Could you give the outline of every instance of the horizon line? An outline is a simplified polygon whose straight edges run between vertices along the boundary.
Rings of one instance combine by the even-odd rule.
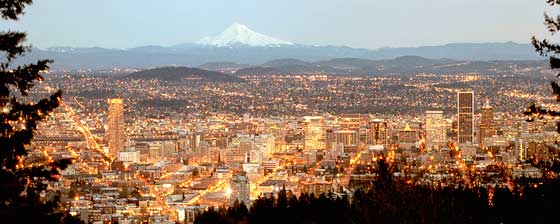
[[[487,42],[450,42],[438,44],[432,44],[409,46],[387,46],[375,48],[354,47],[346,45],[324,44],[308,44],[294,43],[288,46],[298,46],[325,47],[345,47],[355,49],[360,49],[373,51],[378,50],[388,49],[409,48],[437,47],[442,46],[454,45],[459,44],[508,44],[527,45],[531,45],[530,41],[525,43],[512,41],[491,41]],[[133,47],[127,48],[106,47],[100,46],[73,46],[63,45],[46,47],[36,47],[32,44],[28,44],[33,49],[37,49],[47,51],[52,48],[64,48],[87,49],[93,49],[95,48],[111,50],[128,50],[140,48],[145,47],[156,47],[169,48],[176,47],[182,45],[196,45],[213,47],[218,48],[227,48],[227,46],[216,46],[200,44],[195,42],[186,42],[170,45],[161,45],[153,44],[141,45]],[[248,46],[257,48],[260,47],[267,47],[265,46]]]

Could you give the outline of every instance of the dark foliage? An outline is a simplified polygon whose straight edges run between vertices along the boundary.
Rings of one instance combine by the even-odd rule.
[[[531,183],[521,183],[513,190],[506,188],[489,189],[479,188],[472,189],[466,188],[452,188],[417,186],[393,181],[390,176],[389,167],[381,162],[385,168],[379,170],[379,179],[375,180],[370,189],[364,190],[359,189],[355,191],[351,199],[344,195],[337,195],[330,193],[317,196],[304,193],[297,197],[282,189],[276,197],[262,197],[254,201],[248,213],[244,204],[235,204],[231,207],[217,209],[211,208],[198,216],[194,223],[326,223],[464,223],[543,223],[547,220],[556,220],[555,205],[560,198],[560,192],[557,190],[560,184],[557,180],[552,180],[536,187]]]
[[[1,1],[0,2],[0,13],[2,18],[10,20],[17,20],[19,15],[23,14],[23,11],[26,5],[32,4],[32,0],[3,0]]]
[[[31,48],[21,45],[26,38],[26,33],[14,32],[0,32],[0,51],[4,52],[5,59],[0,60],[0,213],[3,223],[66,223],[74,222],[60,209],[59,194],[47,187],[59,179],[61,170],[65,169],[71,162],[70,160],[53,161],[47,157],[38,162],[34,159],[29,159],[26,147],[30,143],[39,122],[47,117],[61,102],[61,90],[48,97],[37,102],[27,103],[21,102],[27,97],[28,93],[35,83],[44,80],[40,73],[49,69],[50,60],[41,60],[34,64],[16,66],[12,64],[15,58],[22,55]],[[1,18],[9,20],[17,20],[22,13],[25,6],[31,4],[32,0],[2,0],[0,4]]]
[[[531,42],[535,49],[541,56],[545,56],[549,57],[550,68],[554,70],[560,68],[560,59],[558,58],[560,54],[560,44],[551,42],[545,39],[541,40],[537,40],[537,38],[533,36]],[[547,117],[560,117],[560,112],[543,108],[533,103],[524,113],[525,115],[529,116],[528,121],[532,121],[535,119],[541,119],[546,116]],[[556,16],[556,18],[552,17],[545,13],[544,16],[544,23],[551,35],[557,34],[560,30],[560,15]],[[553,96],[556,96],[556,100],[560,102],[560,85],[555,81],[551,81],[552,92]],[[551,6],[556,6],[560,4],[560,1],[556,0],[545,0]],[[560,134],[560,122],[557,122],[557,130]],[[560,73],[556,75],[560,78]]]

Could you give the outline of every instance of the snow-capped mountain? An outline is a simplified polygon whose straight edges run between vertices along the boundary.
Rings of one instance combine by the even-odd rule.
[[[253,31],[246,26],[238,23],[234,23],[220,34],[216,36],[212,37],[206,37],[202,39],[197,42],[199,44],[214,46],[219,47],[224,47],[236,45],[245,45],[257,47],[275,46],[288,45],[293,45],[293,43],[287,41],[281,40],[262,34]]]
[[[388,59],[404,56],[418,56],[434,59],[446,58],[458,60],[542,60],[530,44],[504,43],[464,43],[408,48],[384,48],[376,50],[327,45],[323,46],[296,44],[264,35],[251,30],[246,26],[235,22],[219,35],[205,38],[195,43],[186,43],[169,46],[161,46],[151,45],[125,49],[114,49],[95,47],[54,47],[46,49],[35,48],[16,62],[21,63],[32,63],[45,58],[55,59],[52,68],[63,70],[78,69],[139,68],[169,66],[192,66],[207,65],[210,69],[215,68],[237,69],[251,65],[262,64],[268,61],[280,59],[294,59],[306,61],[322,61],[339,58],[373,59],[373,60]],[[291,69],[299,69],[298,72],[307,72],[309,65],[289,62]],[[227,63],[211,64],[213,62],[229,62]],[[267,63],[263,66],[272,66]]]

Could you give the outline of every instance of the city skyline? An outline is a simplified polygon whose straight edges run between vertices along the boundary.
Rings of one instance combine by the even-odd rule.
[[[288,112],[281,116],[272,116],[265,113],[234,112],[225,110],[210,112],[201,108],[197,113],[185,113],[179,108],[143,110],[138,100],[146,98],[134,90],[150,95],[170,96],[186,92],[182,89],[164,88],[155,80],[135,80],[136,86],[126,86],[131,95],[123,94],[128,103],[122,108],[122,99],[111,99],[119,106],[98,102],[107,102],[105,97],[71,97],[66,107],[80,107],[78,119],[67,119],[68,112],[60,111],[40,129],[37,147],[52,147],[52,154],[62,156],[83,155],[65,176],[100,173],[102,177],[92,180],[100,184],[110,183],[114,186],[129,184],[146,196],[140,199],[138,205],[122,208],[112,204],[129,197],[123,187],[107,187],[92,195],[103,198],[104,202],[89,199],[90,193],[80,191],[80,195],[70,202],[70,211],[85,220],[107,220],[110,216],[122,221],[148,218],[161,218],[194,224],[198,213],[211,206],[237,207],[240,202],[251,207],[260,200],[259,195],[280,195],[284,189],[291,194],[310,194],[319,195],[331,192],[341,195],[351,194],[351,190],[376,180],[376,161],[383,159],[401,168],[393,174],[408,182],[421,180],[417,187],[444,184],[451,186],[485,187],[495,184],[514,186],[515,182],[502,180],[527,175],[534,178],[544,177],[545,173],[529,165],[528,158],[547,159],[552,152],[546,149],[543,144],[553,142],[556,134],[551,133],[551,122],[526,123],[524,116],[511,109],[500,110],[495,115],[484,90],[476,93],[460,88],[446,88],[443,93],[426,89],[424,85],[438,86],[441,82],[454,84],[469,83],[471,89],[479,89],[488,83],[507,82],[519,91],[514,94],[502,93],[506,98],[496,98],[501,106],[511,104],[507,99],[524,97],[532,92],[525,85],[506,77],[496,76],[484,77],[465,74],[453,78],[436,76],[412,86],[431,96],[419,102],[402,99],[396,103],[409,110],[419,110],[423,112],[399,115],[388,111],[381,113],[317,113],[323,116],[309,116],[314,113],[309,111],[300,115]],[[67,88],[72,95],[90,92],[88,88],[113,89],[106,83],[120,82],[114,77],[94,77],[53,74],[65,83],[73,83]],[[99,125],[99,121],[110,123],[116,110],[127,114],[125,138],[132,143],[124,150],[115,153],[108,147],[112,130]],[[322,83],[346,93],[354,94],[361,92],[348,87],[343,81],[347,79],[359,84],[357,77],[304,77],[293,75],[282,78],[296,80],[302,87]],[[78,137],[83,129],[91,130],[103,151],[90,151],[85,141]],[[450,99],[441,105],[446,110],[427,110],[423,107],[413,109],[408,102],[431,103],[440,98]],[[253,77],[249,86],[258,85],[270,90],[272,86],[282,89],[290,86],[264,85],[262,81],[279,77],[264,76],[259,78]],[[226,89],[227,84],[202,81],[195,89]],[[111,166],[99,162],[99,155],[110,152],[113,158]],[[398,86],[410,82],[389,76],[371,78],[389,80]],[[465,128],[464,141],[460,142],[461,119],[473,125]],[[512,166],[505,176],[498,176],[493,169]],[[239,93],[219,90],[217,99]],[[207,97],[192,98],[192,105],[203,103]],[[426,78],[425,73],[407,77],[411,79]],[[360,99],[340,101],[361,105]],[[312,93],[298,96],[305,99],[319,88],[311,88]],[[113,216],[114,208],[126,215]],[[103,208],[101,215],[89,207]],[[119,191],[119,200],[109,197]],[[243,106],[243,101],[229,100]],[[539,93],[531,95],[540,99]],[[416,94],[402,95],[409,98]],[[85,184],[81,189],[90,189]],[[266,110],[266,106],[255,105]],[[245,94],[252,93],[237,89]],[[396,95],[387,93],[388,98]],[[472,132],[487,133],[476,135]]]
[[[544,33],[560,33],[560,0],[544,0],[539,4],[526,4],[525,0],[448,0],[394,2],[377,0],[283,1],[276,2],[255,0],[187,2],[176,0],[157,2],[145,0],[54,1],[7,0],[0,2],[0,50],[5,60],[0,61],[0,186],[0,214],[7,223],[158,223],[162,224],[251,223],[354,223],[554,223],[560,190],[560,76],[555,69],[560,68],[560,46]],[[441,46],[369,49],[385,45],[428,45],[454,42]],[[71,47],[37,48],[57,43]],[[530,44],[521,39],[535,34]],[[545,29],[539,23],[545,10]],[[26,37],[35,48],[25,48]],[[221,32],[209,31],[224,24]],[[501,43],[453,43],[476,41]]]

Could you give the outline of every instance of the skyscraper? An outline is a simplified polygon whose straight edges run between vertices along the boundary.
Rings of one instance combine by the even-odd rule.
[[[387,123],[382,120],[378,119],[374,119],[368,123],[368,127],[366,133],[366,144],[379,145],[385,145],[388,143],[387,140]]]
[[[457,92],[457,100],[458,126],[457,124],[458,130],[458,143],[474,143],[474,118],[473,120],[474,114],[474,92],[470,91],[463,92]]]
[[[404,128],[404,129],[399,130],[398,135],[398,140],[400,144],[413,144],[417,142],[418,140],[418,131],[411,128],[408,122]]]
[[[497,134],[497,129],[496,125],[494,121],[494,113],[493,108],[490,104],[488,98],[485,102],[485,103],[481,109],[481,117],[479,131],[480,129],[480,142],[482,143],[485,138],[491,137]]]
[[[326,150],[332,150],[337,147],[343,147],[338,149],[342,149],[342,152],[351,152],[356,151],[359,144],[359,139],[360,137],[358,132],[354,130],[328,130],[326,140]]]
[[[108,136],[109,150],[111,155],[116,156],[120,151],[124,149],[125,136],[124,117],[124,106],[123,99],[115,99],[111,99],[107,102],[109,102],[109,106],[108,129]]]
[[[353,130],[357,132],[359,132],[361,120],[368,115],[354,114],[342,114],[338,122],[340,130]]]
[[[445,146],[446,142],[446,130],[445,123],[443,119],[443,111],[426,111],[426,124],[425,128],[426,132],[426,145],[428,149],[438,149],[442,146]]]
[[[319,116],[305,116],[303,121],[304,143],[304,150],[324,150],[326,146],[325,145],[326,132],[325,129],[324,118]]]

